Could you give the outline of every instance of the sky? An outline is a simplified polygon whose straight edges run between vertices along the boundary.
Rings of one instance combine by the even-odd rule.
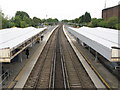
[[[118,5],[119,0],[5,0],[0,0],[0,7],[2,11],[6,16],[11,17],[15,15],[16,11],[23,11],[27,12],[30,16],[32,19],[35,16],[42,19],[51,18],[58,18],[60,20],[67,19],[69,20],[77,18],[84,14],[86,11],[90,13],[92,18],[101,18],[102,9],[104,9],[105,5],[105,1],[106,1],[106,8],[111,7],[117,5]]]

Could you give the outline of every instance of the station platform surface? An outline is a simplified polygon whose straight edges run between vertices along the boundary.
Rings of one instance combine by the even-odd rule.
[[[71,46],[75,52],[77,56],[79,59],[79,60],[83,66],[89,76],[94,84],[96,88],[107,88],[105,86],[101,81],[96,74],[92,69],[89,64],[88,64],[84,58],[81,54],[80,52],[79,54],[79,52],[75,45],[73,44],[72,39],[71,40],[65,28],[63,26],[63,30],[68,40],[71,45]]]
[[[100,76],[102,80],[103,78],[104,83],[106,84],[108,88],[113,88],[117,89],[120,88],[120,81],[115,77],[117,76],[115,76],[103,65],[98,61],[98,62],[95,61],[95,57],[89,52],[90,51],[86,49],[80,44],[78,42],[75,38],[74,36],[67,32],[66,32],[69,37],[74,45],[81,54],[86,58],[89,63],[96,71]]]
[[[31,72],[39,56],[44,48],[44,47],[46,44],[50,36],[54,30],[53,28],[51,31],[45,32],[44,36],[43,41],[40,42],[39,47],[37,44],[37,47],[30,57],[29,57],[27,61],[22,69],[13,81],[9,84],[8,88],[12,88],[14,85],[15,90],[17,88],[23,88],[25,83],[26,83],[27,79],[29,76],[29,75]]]
[[[35,53],[33,50],[33,53],[26,62],[24,66],[24,68],[22,68],[22,69],[14,80],[13,83],[12,81],[8,88],[10,88],[14,85],[15,85],[14,88],[23,88],[26,81],[31,71],[34,66],[35,62],[36,64],[37,59],[42,51],[42,50],[44,47],[48,39],[52,33],[51,31],[47,33],[44,35],[44,37],[43,41],[39,44],[38,43]],[[104,79],[109,85],[110,86],[113,88],[117,88],[120,86],[118,85],[119,83],[116,77],[113,75],[100,63],[98,62],[97,64],[94,60],[94,56],[91,55],[90,52],[83,47],[81,46],[80,45],[75,39],[75,38],[70,35],[69,36],[70,38],[74,44],[77,48],[79,52],[81,52],[88,58],[91,63],[97,70]]]

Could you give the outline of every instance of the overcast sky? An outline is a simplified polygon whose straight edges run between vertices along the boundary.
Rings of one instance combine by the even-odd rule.
[[[105,0],[0,0],[0,6],[2,10],[2,12],[6,15],[10,16],[10,17],[14,16],[16,11],[23,11],[27,12],[30,16],[31,18],[35,16],[41,18],[41,19],[46,18],[46,14],[47,16],[47,18],[58,18],[59,20],[68,19],[73,19],[78,17],[82,15],[87,11],[88,13],[89,11],[93,19],[94,17],[98,18],[101,18],[101,13],[103,8],[104,9],[105,4]],[[119,0],[106,0],[106,7],[111,7],[113,6],[118,5]]]

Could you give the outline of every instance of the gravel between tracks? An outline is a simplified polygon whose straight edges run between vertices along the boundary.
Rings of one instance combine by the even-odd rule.
[[[55,88],[64,88],[63,85],[63,74],[61,62],[61,58],[64,57],[64,62],[63,62],[66,68],[66,72],[64,72],[68,75],[66,80],[68,80],[68,82],[70,89],[76,88],[80,89],[85,88],[95,88],[95,87],[85,70],[82,65],[79,61],[79,60],[74,51],[70,45],[67,39],[64,34],[62,26],[60,25],[54,32],[51,36],[44,49],[38,60],[31,73],[24,87],[25,88],[41,88],[41,89],[45,88],[49,88],[49,86],[51,78],[51,72],[53,68],[51,68],[53,65],[54,52],[56,52],[55,69]],[[60,52],[60,48],[62,48],[62,52]]]
[[[51,72],[50,68],[52,64],[50,63],[52,63],[54,48],[55,44],[54,40],[55,42],[55,36],[57,35],[52,35],[49,39],[44,49],[39,58],[32,71],[24,87],[25,88],[48,88],[49,84],[50,70]],[[53,33],[57,34],[56,33],[55,30]]]
[[[95,88],[94,84],[93,83],[86,72],[82,65],[79,61],[78,57],[76,55],[71,46],[68,42],[68,41],[65,36],[62,30],[61,33],[61,41],[63,49],[65,59],[65,63],[67,68],[69,80],[70,86],[72,88],[93,88],[91,89]]]

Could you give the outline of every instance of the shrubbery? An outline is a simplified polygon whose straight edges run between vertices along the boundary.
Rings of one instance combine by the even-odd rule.
[[[118,22],[118,18],[116,17],[112,17],[107,20],[99,19],[93,18],[90,23],[87,24],[87,26],[92,27],[100,27],[109,28],[116,29],[120,30],[120,22]]]
[[[41,19],[36,17],[30,18],[30,17],[27,13],[22,11],[17,11],[15,15],[15,16],[10,19],[9,20],[7,16],[6,18],[3,13],[0,11],[0,20],[3,22],[0,22],[0,26],[1,24],[0,28],[0,30],[2,25],[3,30],[5,28],[18,27],[23,28],[33,26],[33,27],[37,27],[41,25],[42,23],[42,26],[44,22],[45,25],[51,24],[50,25],[54,24],[58,22],[58,19],[54,19],[50,18],[46,20],[47,19],[42,19],[41,21]]]
[[[76,18],[72,20],[65,20],[67,19],[63,20],[62,21],[62,22],[67,23],[70,25],[76,26],[79,25],[80,26],[87,25],[87,22],[88,24],[91,20],[91,16],[90,13],[86,12],[84,13],[86,14],[84,14],[78,18]]]

